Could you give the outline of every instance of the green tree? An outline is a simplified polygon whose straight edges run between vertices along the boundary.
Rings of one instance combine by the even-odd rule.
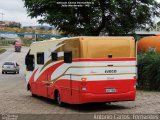
[[[159,17],[160,15],[159,9],[160,7],[159,3],[158,3],[154,0],[60,0],[62,1],[56,0],[24,0],[25,6],[27,9],[28,13],[32,18],[36,18],[40,16],[39,23],[47,23],[51,25],[54,25],[58,30],[62,30],[64,32],[68,34],[81,35],[98,35],[101,33],[107,33],[110,35],[123,35],[128,33],[129,32],[133,33],[136,28],[142,27],[146,27],[146,25],[151,26],[153,22],[153,18],[155,17]],[[83,1],[89,2],[94,2],[94,4],[92,4],[88,7],[89,6],[73,7],[62,7],[62,5],[61,4],[57,4],[57,2],[85,2]]]
[[[41,26],[40,29],[41,30],[45,30],[45,27]]]

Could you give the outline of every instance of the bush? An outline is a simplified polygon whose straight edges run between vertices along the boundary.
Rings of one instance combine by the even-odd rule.
[[[30,44],[31,44],[33,40],[28,38],[25,38],[21,37],[21,40],[24,46],[30,46]]]
[[[150,51],[146,53],[142,53],[138,55],[138,87],[143,89],[156,90],[160,90],[160,54],[153,51]]]
[[[3,46],[12,45],[10,44],[14,45],[16,41],[12,40],[1,40],[0,43],[0,45],[5,45]]]

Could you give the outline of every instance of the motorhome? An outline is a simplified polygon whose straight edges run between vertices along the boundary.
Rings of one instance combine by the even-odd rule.
[[[79,104],[95,102],[102,103],[121,101],[134,101],[136,96],[136,48],[135,41],[133,37],[87,37],[82,37],[64,38],[60,39],[41,41],[32,43],[28,52],[25,59],[27,73],[26,74],[27,87],[33,95],[37,95],[56,100],[60,107],[64,103],[75,104]]]

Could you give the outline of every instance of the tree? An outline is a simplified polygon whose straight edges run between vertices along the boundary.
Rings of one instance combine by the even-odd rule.
[[[59,0],[24,0],[25,6],[27,9],[28,13],[32,18],[36,18],[40,16],[39,23],[47,23],[51,25],[54,25],[58,30],[62,30],[64,32],[68,34],[81,35],[98,35],[101,33],[107,33],[110,35],[122,35],[126,34],[130,32],[133,33],[136,28],[142,27],[146,27],[146,25],[151,26],[153,22],[153,18],[158,17],[160,16],[160,11],[159,13],[160,5],[154,0],[89,0],[91,1],[89,2],[94,2],[94,4],[90,4],[90,6],[72,7],[63,7],[62,4],[58,4]],[[61,2],[75,2],[76,0],[61,0]],[[90,1],[88,0],[77,0],[78,1],[76,2],[81,2]]]
[[[42,30],[45,30],[45,27],[42,26],[38,29]]]

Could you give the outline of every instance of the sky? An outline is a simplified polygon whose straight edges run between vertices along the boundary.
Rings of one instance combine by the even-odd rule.
[[[31,26],[38,25],[37,19],[33,18],[35,19],[31,19],[27,14],[26,7],[25,9],[24,4],[22,0],[0,0],[0,13],[3,13],[4,13],[3,18],[3,20],[10,21],[14,21],[19,22],[23,25],[21,26]],[[2,20],[2,15],[0,14],[0,20]],[[159,2],[160,2],[160,0],[155,0]]]
[[[9,21],[13,21],[20,22],[23,26],[38,25],[37,21],[36,23],[37,19],[31,19],[27,14],[26,7],[25,9],[24,4],[22,0],[0,0],[0,13],[3,13],[4,13],[3,18],[3,20]],[[2,15],[0,14],[0,20],[2,20]]]

